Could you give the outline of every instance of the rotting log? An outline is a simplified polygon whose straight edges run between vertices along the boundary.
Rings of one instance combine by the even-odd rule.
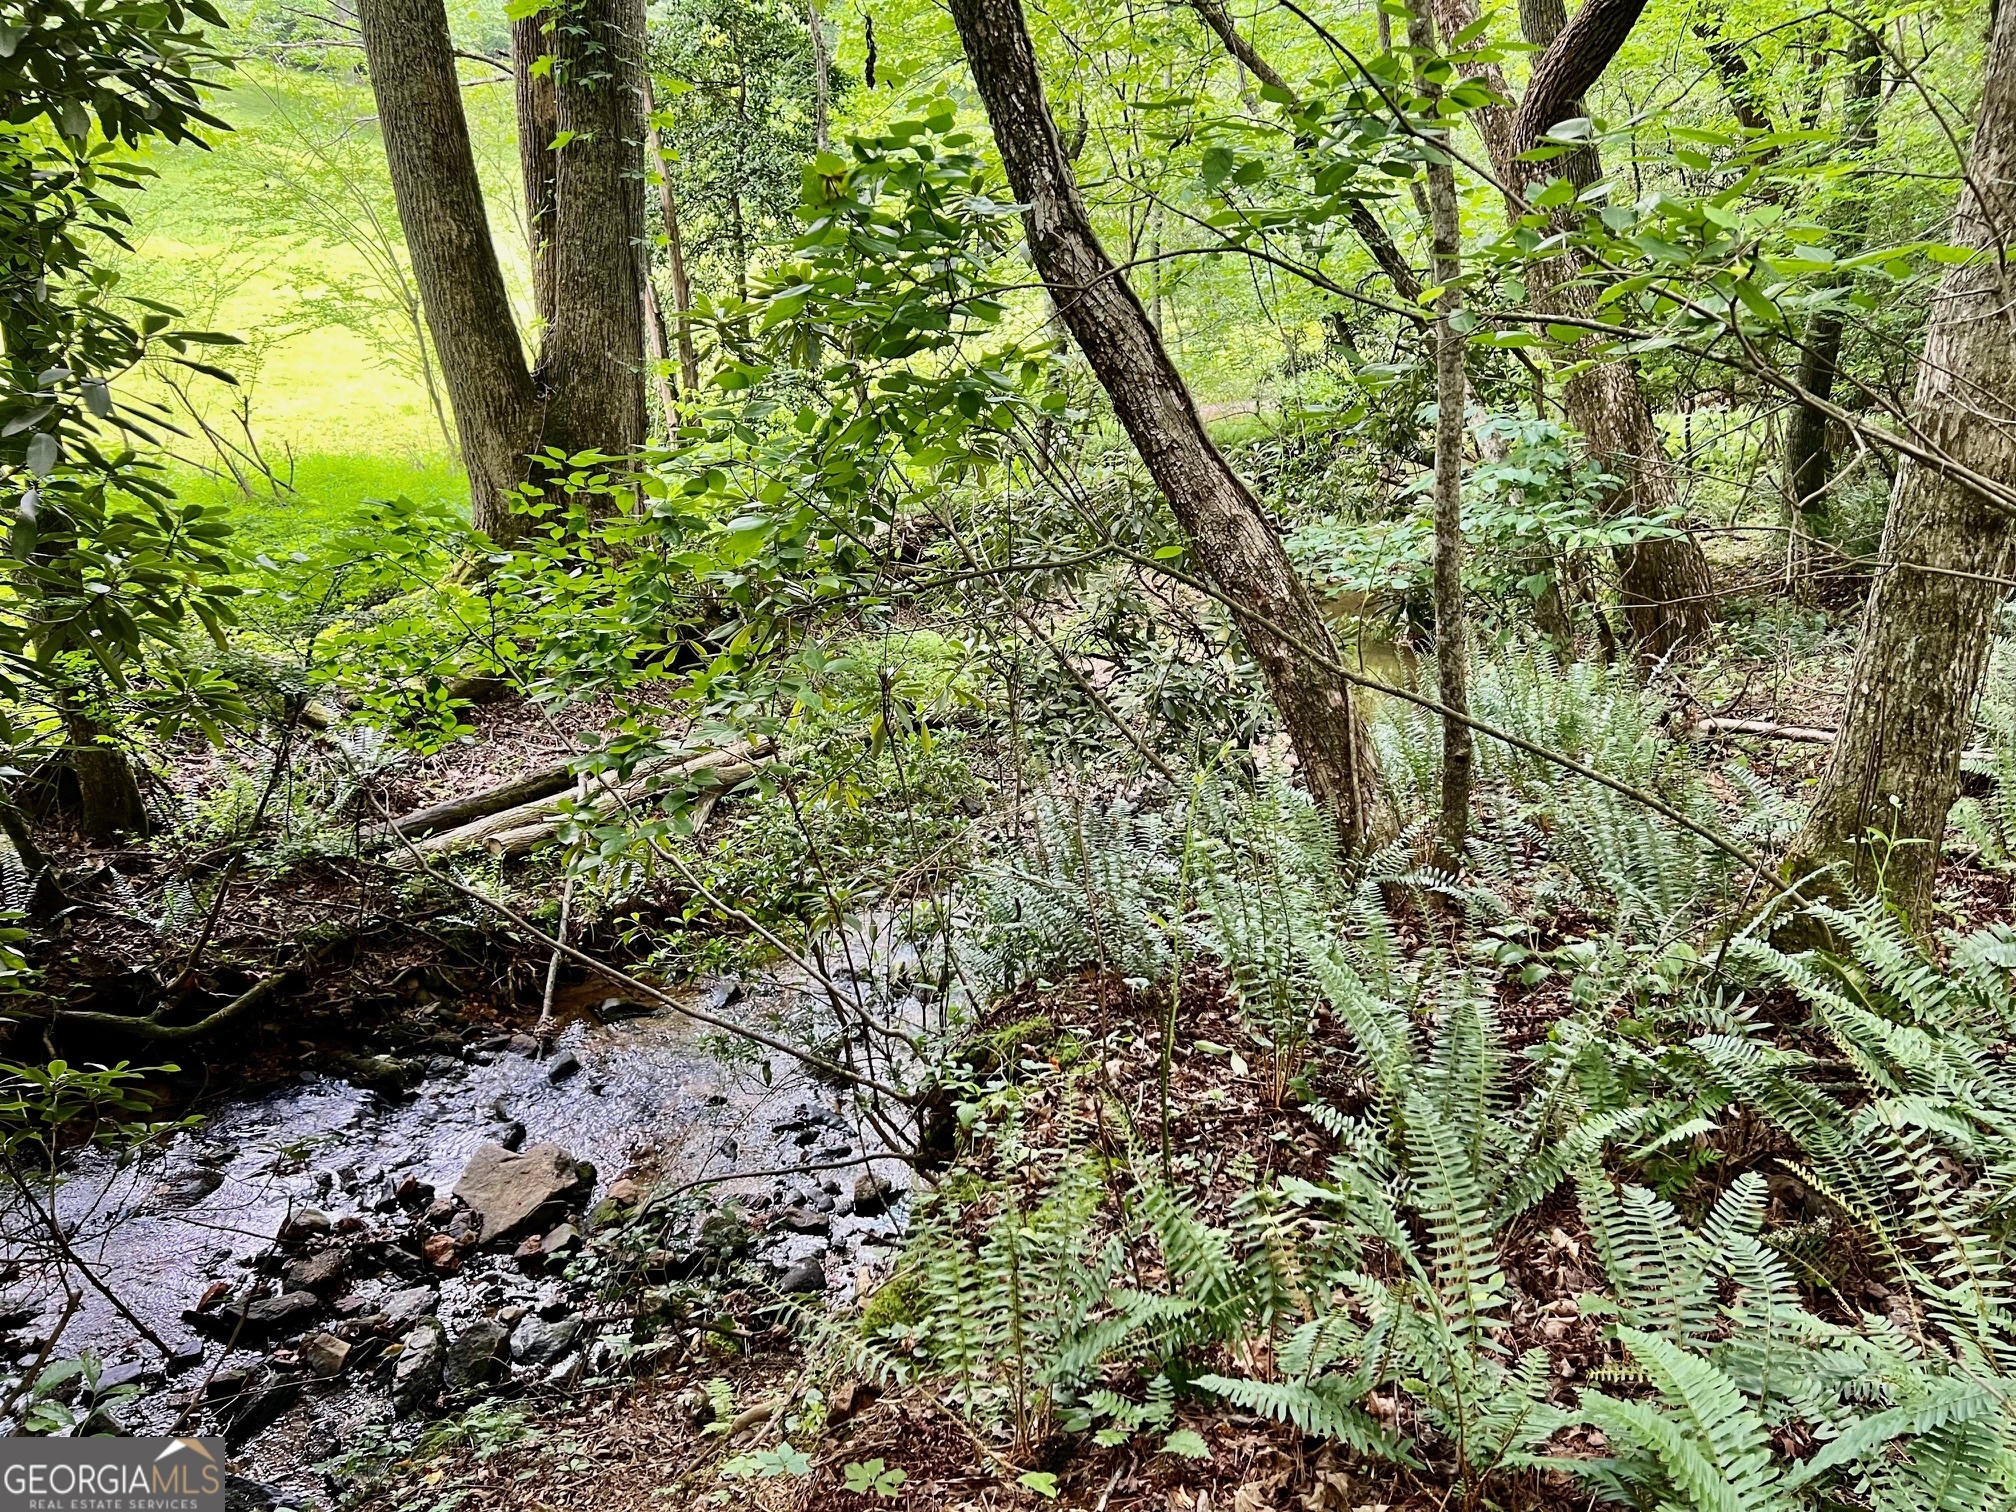
[[[665,757],[642,765],[630,778],[616,783],[605,777],[589,779],[588,805],[597,808],[609,803],[630,804],[646,798],[666,783],[714,771],[717,783],[742,780],[751,774],[754,763],[771,752],[773,743],[766,740],[753,743],[741,742],[697,755]],[[516,832],[542,829],[548,834],[561,820],[560,804],[568,795],[564,792],[503,808],[425,839],[414,848],[423,856],[445,854],[510,836],[519,854],[543,836],[523,840]]]

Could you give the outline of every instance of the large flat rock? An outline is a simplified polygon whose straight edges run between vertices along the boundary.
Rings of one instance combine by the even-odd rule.
[[[481,1242],[491,1244],[513,1240],[547,1217],[585,1198],[590,1182],[584,1181],[574,1159],[557,1144],[542,1143],[514,1153],[495,1143],[485,1143],[470,1157],[453,1194],[482,1219]]]

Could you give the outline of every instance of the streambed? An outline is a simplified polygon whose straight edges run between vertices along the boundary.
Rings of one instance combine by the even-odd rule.
[[[574,1224],[603,1200],[702,1182],[749,1218],[744,1257],[793,1291],[822,1291],[844,1303],[888,1273],[903,1227],[908,1172],[850,1122],[842,1093],[812,1081],[782,1055],[764,1061],[719,1056],[709,1030],[681,1014],[612,1001],[591,983],[545,1056],[529,1037],[466,1027],[456,1054],[439,1043],[416,1062],[372,1058],[195,1103],[202,1123],[125,1166],[89,1151],[71,1162],[58,1204],[78,1256],[178,1357],[170,1362],[90,1286],[52,1356],[96,1352],[111,1382],[137,1383],[146,1393],[113,1409],[127,1431],[161,1433],[180,1418],[229,1432],[245,1473],[313,1500],[318,1479],[307,1467],[333,1453],[357,1423],[391,1415],[390,1376],[402,1329],[432,1317],[449,1347],[471,1332],[547,1325],[545,1341],[495,1366],[488,1383],[503,1391],[562,1391],[615,1358],[594,1327],[592,1297],[568,1280],[571,1239],[548,1257],[454,1242],[469,1216],[448,1200],[471,1157],[487,1144],[526,1152],[550,1144],[592,1169],[573,1203]],[[24,1231],[29,1218],[18,1205],[6,1210],[0,1353],[26,1365],[61,1315],[63,1297]],[[249,1298],[304,1295],[303,1314],[254,1339]],[[728,1011],[758,1021],[784,986],[770,981]],[[690,989],[694,1006],[719,1012],[737,989],[718,984]],[[291,1280],[320,1255],[331,1272],[309,1297]],[[234,1330],[220,1327],[218,1295],[243,1314]],[[853,1193],[864,1177],[877,1200],[854,1213]],[[337,1370],[321,1378],[319,1349],[337,1354]],[[267,1403],[247,1420],[240,1399]]]

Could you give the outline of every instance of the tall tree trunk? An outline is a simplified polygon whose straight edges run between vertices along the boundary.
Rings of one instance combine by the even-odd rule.
[[[1019,0],[952,0],[951,10],[1013,191],[1022,203],[1031,258],[1078,346],[1111,399],[1117,415],[1195,549],[1204,570],[1235,607],[1234,618],[1263,675],[1294,744],[1313,798],[1332,815],[1347,845],[1356,846],[1390,833],[1393,821],[1365,727],[1348,683],[1289,642],[1332,656],[1332,642],[1312,596],[1250,492],[1219,454],[1134,292],[1098,242],[1049,108]]]
[[[644,14],[642,0],[586,0],[557,12],[552,38],[555,111],[561,149],[556,153],[553,264],[554,313],[539,356],[538,380],[548,399],[542,444],[571,452],[593,449],[620,456],[640,449],[645,435],[643,304],[636,250],[643,236],[643,84]]]
[[[496,541],[509,541],[518,525],[508,506],[539,428],[540,406],[520,345],[492,239],[465,121],[443,0],[359,0],[359,21],[396,203],[452,409],[470,483],[472,523]]]
[[[544,11],[512,22],[511,41],[517,127],[535,312],[542,329],[551,327],[555,306],[552,247],[554,234],[557,112],[551,66],[542,69],[535,66],[550,50]]]
[[[1824,411],[1803,402],[1790,415],[1785,442],[1785,468],[1787,492],[1801,530],[1809,539],[1824,527],[1829,513],[1827,498],[1834,468]],[[1859,157],[1876,145],[1876,114],[1883,83],[1882,52],[1873,32],[1858,26],[1851,33],[1843,111],[1843,146]],[[1830,400],[1837,372],[1844,324],[1838,312],[1816,311],[1807,324],[1798,373],[1799,386],[1823,402]],[[1851,239],[1866,221],[1866,195],[1850,194],[1840,228]]]
[[[1436,384],[1437,408],[1434,449],[1434,542],[1433,575],[1438,699],[1450,713],[1443,718],[1440,811],[1436,851],[1438,864],[1452,873],[1462,869],[1468,830],[1474,752],[1472,731],[1459,717],[1469,713],[1467,686],[1469,640],[1463,581],[1462,481],[1465,457],[1467,387],[1465,341],[1454,320],[1461,308],[1462,230],[1453,160],[1447,158],[1426,168],[1430,214],[1432,279],[1440,290],[1431,337]],[[1419,65],[1435,50],[1434,28],[1424,9],[1409,16],[1409,40],[1417,54],[1416,89],[1433,107],[1440,104],[1440,84]]]
[[[1991,579],[2009,573],[2016,530],[2011,517],[1956,479],[1907,457],[1901,460],[1883,535],[1881,568],[1866,605],[1843,720],[1813,808],[1788,862],[1788,876],[1833,864],[1837,881],[1864,892],[1876,883],[1909,918],[1921,922],[1929,908],[1946,822],[2004,587]],[[2004,5],[1997,15],[1988,51],[1983,99],[1950,240],[1986,251],[1971,262],[1949,268],[1935,297],[1913,401],[1913,425],[1932,445],[1973,471],[2003,483],[2016,482],[2016,319],[2007,290],[2009,242],[1997,229],[2016,225],[2016,6]]]
[[[666,372],[668,364],[666,331],[659,306],[655,286],[648,269],[640,269],[639,278],[644,304],[644,326],[647,344],[647,353],[661,418],[668,433],[676,422],[674,407],[675,392]]]
[[[818,150],[823,152],[829,149],[830,81],[830,57],[818,0],[806,0],[807,21],[814,66],[815,97],[814,102],[815,141]]]
[[[1556,123],[1585,114],[1581,96],[1602,74],[1637,18],[1643,0],[1588,0],[1567,24],[1560,0],[1529,0],[1521,6],[1522,25],[1534,27],[1528,40],[1545,47],[1517,113],[1493,105],[1472,113],[1502,186],[1517,194],[1530,180],[1562,173],[1584,188],[1601,178],[1601,158],[1593,146],[1576,150],[1543,167],[1516,161]],[[1665,446],[1634,366],[1620,360],[1599,363],[1564,383],[1560,399],[1570,421],[1582,434],[1591,455],[1622,482],[1605,505],[1615,514],[1664,515],[1678,510],[1678,493]],[[1615,553],[1623,605],[1641,655],[1658,657],[1705,635],[1711,621],[1709,578],[1704,554],[1692,536],[1682,535],[1619,548]],[[1538,311],[1586,318],[1594,314],[1594,293],[1575,282],[1581,268],[1572,254],[1564,253],[1529,268],[1528,302]],[[1453,35],[1478,19],[1474,0],[1433,0],[1443,35]],[[1476,71],[1498,92],[1509,97],[1509,89],[1495,64]],[[1512,200],[1507,211],[1515,220],[1524,211]]]
[[[648,69],[643,83],[646,118],[645,140],[656,182],[667,243],[667,266],[673,300],[673,335],[679,358],[682,388],[690,395],[699,388],[697,356],[689,321],[692,297],[685,261],[676,191],[657,125]]]

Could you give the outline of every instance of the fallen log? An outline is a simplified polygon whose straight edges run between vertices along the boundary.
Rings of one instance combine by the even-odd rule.
[[[491,835],[483,841],[484,848],[493,855],[509,858],[525,855],[558,832],[562,819],[556,814],[550,818]],[[696,798],[689,820],[695,832],[705,825],[724,791],[754,774],[758,764],[752,760],[708,768],[715,786]],[[632,783],[616,791],[624,805],[634,805],[650,797],[652,783]],[[590,805],[599,813],[611,803],[597,803]]]
[[[649,797],[664,784],[714,770],[721,780],[740,781],[747,777],[755,761],[769,754],[773,745],[767,739],[754,744],[739,743],[694,756],[669,756],[644,764],[626,780],[617,783],[606,777],[590,778],[587,802],[597,810],[613,803],[632,804]],[[560,820],[560,805],[566,794],[557,794],[501,809],[427,838],[414,847],[423,856],[446,854],[519,832],[540,829],[549,834]],[[528,841],[513,840],[523,847],[516,854],[536,843],[537,836]],[[730,779],[729,770],[743,768]]]
[[[394,819],[391,827],[396,833],[415,839],[458,827],[491,815],[561,794],[574,786],[577,778],[568,762],[521,776],[498,787],[444,801]]]
[[[1688,738],[1701,739],[1735,736],[1748,736],[1831,746],[1838,732],[1829,729],[1796,725],[1761,719],[1706,717],[1697,721],[1684,732]],[[1962,764],[1987,764],[1995,761],[1995,752],[1984,747],[1962,751]]]
[[[192,1040],[208,1033],[245,1014],[270,1003],[296,978],[297,968],[287,968],[271,974],[234,999],[192,1023],[176,1024],[164,1021],[165,1006],[144,1017],[82,1010],[56,1009],[51,1021],[68,1026],[91,1028],[158,1042]],[[13,1022],[32,1022],[24,1015]]]

